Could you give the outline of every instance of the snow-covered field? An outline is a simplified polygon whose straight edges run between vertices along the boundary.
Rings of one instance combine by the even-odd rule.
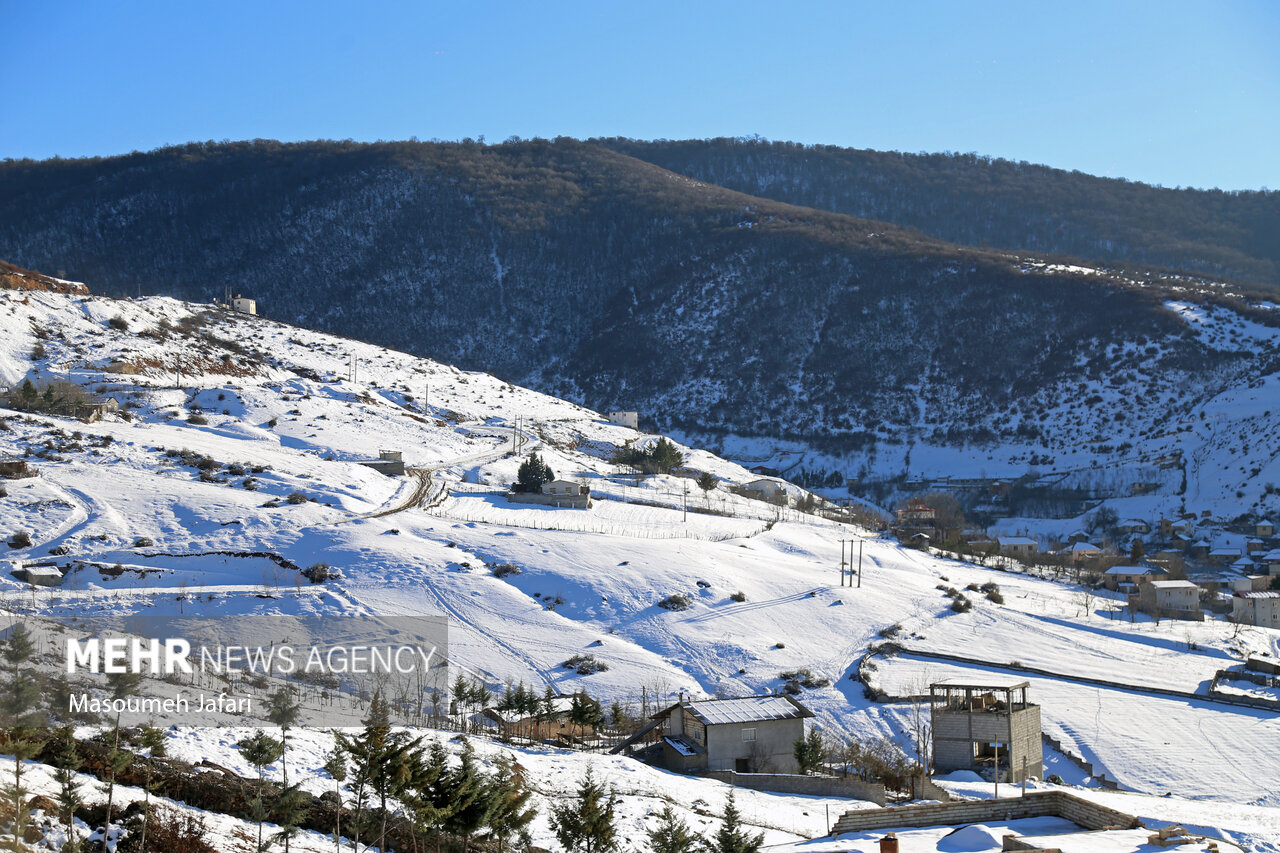
[[[200,324],[183,320],[204,309],[167,299],[123,300],[0,291],[0,385],[64,378],[116,399],[132,419],[111,415],[95,423],[1,411],[0,457],[29,455],[39,477],[3,482],[0,531],[29,533],[31,546],[7,550],[9,559],[47,558],[52,548],[86,564],[59,589],[31,591],[5,573],[0,588],[5,606],[61,619],[88,618],[139,634],[199,622],[247,642],[322,630],[324,615],[367,620],[385,630],[411,630],[424,613],[448,616],[450,662],[498,689],[508,679],[565,693],[581,689],[639,712],[642,691],[651,707],[683,693],[745,695],[780,689],[782,672],[805,667],[830,682],[798,697],[818,714],[813,724],[834,738],[892,736],[908,747],[905,706],[869,702],[853,675],[860,659],[891,625],[909,650],[966,656],[991,664],[1019,662],[1065,677],[1029,676],[1047,733],[1133,793],[1119,808],[1158,820],[1183,820],[1249,841],[1261,850],[1280,850],[1280,720],[1266,712],[1142,692],[1152,686],[1199,693],[1213,673],[1252,651],[1280,651],[1280,633],[1210,621],[1196,625],[1108,618],[1106,599],[1085,603],[1077,589],[1056,582],[950,561],[871,537],[867,532],[734,495],[724,487],[756,478],[735,464],[687,447],[689,467],[719,477],[722,485],[707,495],[682,476],[623,479],[608,459],[622,443],[654,441],[579,407],[476,373],[247,316],[214,312]],[[645,820],[668,797],[696,827],[712,827],[726,788],[718,783],[675,776],[620,758],[521,749],[541,798],[565,796],[588,763],[622,794],[633,850]],[[739,807],[777,843],[818,835],[849,803],[739,791]],[[513,504],[500,494],[529,450],[537,450],[558,476],[591,485],[595,505],[587,510]],[[905,654],[876,660],[875,682],[890,693],[907,693],[971,666]],[[171,754],[207,757],[242,771],[232,730],[194,729],[171,732]],[[342,578],[314,588],[270,559],[208,552],[271,553],[302,567],[323,562],[341,570]],[[861,588],[840,584],[841,540],[863,539]],[[314,771],[322,763],[326,734],[300,734],[290,761]],[[392,479],[356,463],[398,449],[415,475]],[[579,652],[597,656],[609,669],[583,676],[561,665]],[[954,614],[939,585],[957,588],[974,602],[972,611]],[[657,602],[679,592],[692,600],[683,612],[659,608]],[[137,376],[107,373],[108,365],[125,359],[141,367]],[[535,828],[536,843],[554,848],[544,811]],[[965,587],[998,583],[1003,605]],[[1105,679],[1135,689],[1103,688],[1071,678]],[[513,564],[520,573],[494,577],[497,564]],[[479,742],[483,756],[507,748]],[[214,461],[202,473],[194,453]],[[46,355],[31,361],[38,340]]]

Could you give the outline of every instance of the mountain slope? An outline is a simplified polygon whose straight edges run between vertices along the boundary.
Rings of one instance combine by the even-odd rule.
[[[1240,279],[1274,287],[1280,286],[1280,192],[1170,189],[969,154],[908,154],[756,140],[724,139],[653,142],[609,138],[593,141],[687,176],[765,198],[909,226],[940,239],[966,245],[996,247],[1030,253],[1067,255],[1101,262],[1161,266],[1202,275]]]

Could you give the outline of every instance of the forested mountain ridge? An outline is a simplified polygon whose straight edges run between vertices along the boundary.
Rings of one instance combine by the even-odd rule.
[[[1103,262],[1167,267],[1181,271],[1280,287],[1280,191],[1235,192],[1166,188],[970,154],[910,154],[760,140],[723,138],[710,140],[654,141],[599,139],[594,142],[697,179],[761,197],[913,227],[936,238],[965,245],[988,246],[1040,254],[1055,253]]]
[[[984,443],[1009,438],[1045,445],[1116,440],[1177,418],[1213,389],[1274,366],[1270,346],[1206,340],[1168,302],[1229,301],[1224,290],[1173,276],[1074,270],[1006,252],[956,246],[905,228],[755,197],[681,175],[602,146],[561,139],[496,145],[419,143],[197,144],[109,159],[0,164],[0,255],[28,267],[62,270],[104,292],[146,292],[209,300],[229,288],[255,298],[269,316],[476,368],[602,409],[636,408],[657,428],[795,438],[840,454],[886,442]],[[1101,383],[1121,395],[1167,394],[1167,402],[1119,422],[1067,408]],[[1274,311],[1254,306],[1255,320],[1275,324]]]

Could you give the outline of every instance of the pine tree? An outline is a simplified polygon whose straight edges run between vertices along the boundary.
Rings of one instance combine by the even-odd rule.
[[[6,727],[7,750],[14,755],[14,781],[5,791],[13,812],[12,834],[16,845],[25,831],[27,816],[25,805],[27,792],[22,779],[25,763],[38,753],[44,741],[43,733],[38,727],[44,720],[39,708],[42,692],[40,680],[30,662],[35,653],[35,647],[25,626],[18,622],[0,649],[0,656],[4,669],[3,693],[0,697],[0,708]]]
[[[114,785],[116,776],[130,765],[132,758],[130,751],[120,749],[120,715],[118,712],[113,723],[112,736],[112,745],[106,757],[108,773],[105,788],[107,799],[103,831],[104,840],[109,838],[114,801]],[[141,674],[128,672],[108,673],[107,682],[113,699],[122,700],[137,691],[142,679]]]
[[[300,706],[294,699],[293,689],[288,686],[283,686],[270,695],[267,712],[267,719],[280,727],[281,760],[282,780],[285,790],[281,795],[281,799],[285,799],[289,789],[287,769],[288,730],[297,720],[300,713]],[[298,811],[293,805],[299,801],[299,796],[293,796],[286,805],[276,804],[281,814],[294,815]],[[296,826],[288,833],[281,832],[275,837],[284,840],[285,853],[289,853],[291,840],[296,833]],[[276,821],[283,826],[289,827],[284,819],[277,815]]]
[[[487,824],[492,810],[491,789],[479,771],[473,747],[464,739],[460,765],[447,775],[445,787],[453,810],[444,821],[446,831],[464,838],[464,850],[468,850],[471,836]]]
[[[688,828],[684,821],[678,817],[668,803],[659,815],[659,826],[647,833],[647,837],[652,853],[691,853],[702,848],[705,842],[702,838]]]
[[[389,721],[389,710],[380,693],[375,693],[360,735],[350,736],[339,733],[337,737],[343,749],[353,762],[357,787],[356,815],[361,815],[364,803],[364,793],[366,785],[370,796],[378,799],[378,850],[384,850],[389,812],[387,806],[388,801],[398,796],[410,782],[414,764],[414,755],[421,739],[410,739],[404,732],[392,732]],[[355,839],[358,845],[365,821],[361,819],[357,821]]]
[[[553,807],[551,811],[551,827],[562,846],[571,853],[610,853],[617,850],[619,838],[615,824],[616,795],[611,791],[606,798],[604,785],[595,781],[592,771],[588,769],[573,802]]]
[[[165,756],[165,735],[158,729],[151,726],[143,726],[138,741],[139,748],[148,752],[148,758],[159,758]],[[146,835],[148,826],[151,822],[150,815],[150,796],[153,788],[151,774],[151,763],[147,762],[145,766],[144,787],[144,805],[140,844],[140,853],[146,853],[147,849]]]
[[[674,469],[684,464],[684,454],[679,451],[673,442],[664,437],[660,437],[651,450],[649,455],[655,473],[669,473]]]
[[[532,793],[524,786],[523,773],[512,756],[503,753],[496,761],[496,770],[489,782],[490,815],[488,821],[491,834],[499,843],[499,850],[503,850],[513,836],[527,832],[526,828],[536,816],[536,809],[528,803]]]
[[[62,824],[66,839],[61,849],[61,853],[80,853],[81,844],[75,833],[75,813],[84,803],[76,777],[76,772],[81,765],[73,730],[69,727],[60,730],[53,778],[58,787],[55,799],[58,805],[58,817]]]
[[[539,490],[543,484],[555,479],[554,472],[539,456],[536,452],[532,452],[520,466],[517,472],[517,481],[522,491],[535,492]]]
[[[730,790],[722,817],[722,824],[709,848],[709,853],[757,853],[763,844],[764,838],[763,833],[752,836],[742,824],[740,814],[737,809],[734,794]]]
[[[266,766],[280,759],[283,753],[282,743],[257,729],[253,735],[237,743],[245,758],[255,769],[258,776],[254,799],[249,804],[253,819],[258,823],[258,833],[256,851],[262,853],[268,848],[264,846],[263,825],[269,816],[265,803],[264,796]]]
[[[825,750],[821,735],[816,729],[811,729],[808,735],[797,739],[793,745],[793,753],[801,773],[807,775],[820,768],[823,762]]]
[[[342,790],[342,783],[348,778],[347,761],[347,756],[340,743],[335,737],[335,745],[328,754],[322,768],[333,780],[336,806],[334,817],[334,829],[333,836],[337,853],[341,853],[341,816],[343,807]]]
[[[433,740],[425,752],[419,751],[415,756],[414,767],[405,791],[401,795],[402,800],[413,815],[415,824],[438,834],[456,807],[451,795],[447,754],[438,740]]]

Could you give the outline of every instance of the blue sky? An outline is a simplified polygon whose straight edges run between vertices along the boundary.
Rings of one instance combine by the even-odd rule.
[[[1158,184],[1237,189],[1280,188],[1280,2],[921,2],[685,2],[286,2],[78,2],[1,0],[0,157],[109,155],[193,140],[261,138],[440,139],[619,135],[645,139],[750,136],[886,150],[974,152]]]

